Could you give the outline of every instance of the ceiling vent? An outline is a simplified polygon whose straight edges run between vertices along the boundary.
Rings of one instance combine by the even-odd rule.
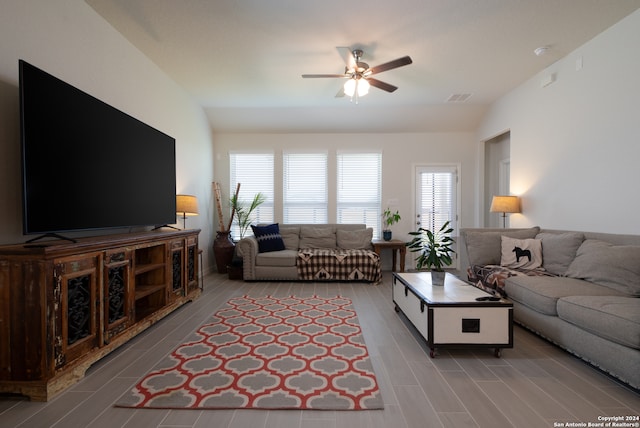
[[[462,93],[458,94],[452,94],[446,101],[448,102],[459,103],[467,101],[472,95],[471,93]]]

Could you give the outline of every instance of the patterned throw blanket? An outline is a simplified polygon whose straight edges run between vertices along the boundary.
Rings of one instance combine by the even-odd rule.
[[[505,280],[510,277],[518,275],[537,276],[556,276],[541,268],[528,270],[518,269],[512,269],[497,265],[472,265],[467,269],[468,281],[477,287],[495,295],[503,297],[507,297],[505,290]]]
[[[325,280],[344,281],[351,280],[377,282],[381,279],[381,265],[379,256],[374,252],[370,250],[358,249],[352,249],[348,250],[340,249],[302,248],[298,252],[297,261],[298,277],[302,280]]]

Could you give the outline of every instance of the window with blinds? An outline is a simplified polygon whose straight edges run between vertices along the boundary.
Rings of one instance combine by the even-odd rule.
[[[284,152],[283,157],[283,220],[284,224],[299,223],[322,224],[328,223],[327,153],[304,153]]]
[[[417,215],[420,227],[434,231],[439,230],[445,222],[450,221],[450,226],[457,230],[457,210],[456,206],[457,194],[457,168],[450,166],[426,166],[417,168],[417,180],[416,184],[417,198]]]
[[[229,198],[235,194],[237,183],[241,184],[240,191],[238,197],[240,201],[249,205],[258,192],[262,193],[266,199],[252,214],[254,220],[252,224],[261,223],[274,223],[274,153],[236,153],[232,152],[230,155],[230,185]],[[231,229],[233,239],[240,239],[239,229],[235,218]]]
[[[381,180],[382,158],[381,153],[356,153],[338,152],[337,157],[337,223],[363,223],[374,229],[373,235],[376,239],[380,237],[381,205]]]

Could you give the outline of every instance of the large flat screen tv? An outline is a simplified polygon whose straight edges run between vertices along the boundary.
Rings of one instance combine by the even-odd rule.
[[[20,59],[20,95],[23,202],[23,234],[48,234],[81,230],[172,224],[176,222],[175,197],[176,192],[175,139],[155,129]]]

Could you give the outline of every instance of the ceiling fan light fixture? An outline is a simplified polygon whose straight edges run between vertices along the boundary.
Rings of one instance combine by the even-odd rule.
[[[369,82],[366,79],[354,77],[346,81],[343,89],[346,96],[353,97],[357,94],[358,97],[360,97],[368,94],[370,86]]]
[[[344,74],[302,74],[303,78],[347,78],[343,88],[336,97],[346,95],[350,97],[352,101],[355,99],[356,105],[358,102],[358,98],[367,95],[371,86],[390,93],[398,89],[396,86],[389,84],[372,77],[372,75],[407,65],[412,64],[412,60],[408,55],[373,67],[371,67],[366,63],[360,61],[363,54],[362,50],[354,48],[345,60],[346,64]]]
[[[362,78],[357,81],[357,88],[358,96],[363,96],[368,94],[370,88],[370,84],[369,83],[366,79]]]
[[[352,78],[346,81],[344,85],[344,94],[352,98],[355,93],[356,87],[356,80]]]

